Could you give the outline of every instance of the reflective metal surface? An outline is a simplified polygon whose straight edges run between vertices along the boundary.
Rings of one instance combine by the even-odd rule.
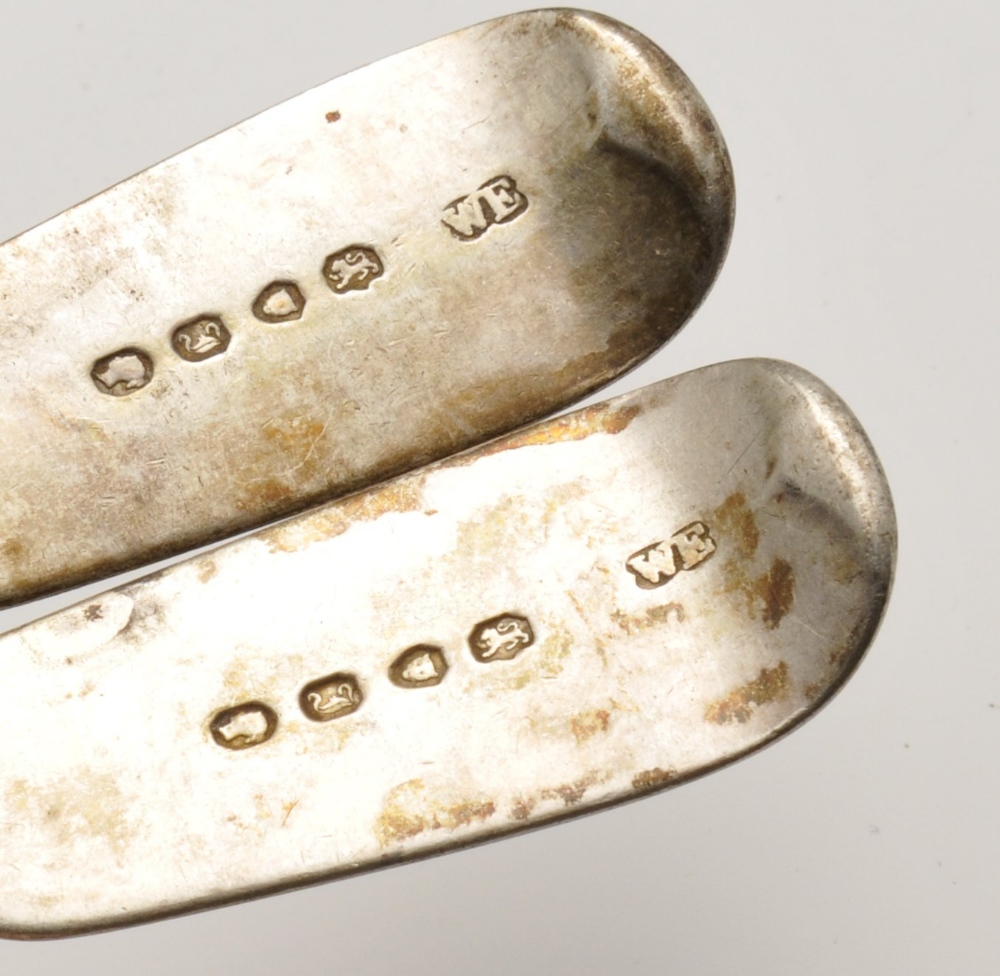
[[[636,364],[674,334],[706,294],[726,250],[732,219],[734,186],[724,144],[706,107],[681,71],[652,43],[610,19],[566,10],[503,17],[393,57],[299,96],[95,197],[0,247],[0,374],[4,484],[0,537],[0,605],[16,602],[205,543],[453,453],[563,407]]]
[[[895,551],[895,523],[887,485],[868,440],[845,405],[813,376],[787,364],[752,359],[703,369],[535,427],[325,507],[13,632],[0,640],[4,671],[0,717],[0,925],[7,936],[46,936],[124,924],[385,865],[528,828],[674,785],[761,747],[814,712],[852,672],[878,624],[888,594]]]

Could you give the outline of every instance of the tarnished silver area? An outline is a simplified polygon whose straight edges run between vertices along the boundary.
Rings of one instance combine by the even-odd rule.
[[[0,725],[0,927],[7,936],[45,936],[119,925],[356,872],[531,827],[667,787],[747,754],[811,715],[851,673],[877,627],[889,589],[896,545],[892,504],[878,461],[852,414],[819,380],[788,364],[751,360],[707,368],[532,428],[320,509],[15,631],[0,640],[4,672]]]
[[[733,209],[733,182],[724,144],[707,109],[683,73],[652,43],[608,18],[567,10],[514,15],[466,30],[350,74],[251,119],[103,193],[0,247],[0,387],[3,391],[3,480],[0,522],[0,605],[13,603],[225,536],[461,450],[563,407],[636,364],[672,336],[705,296],[727,248]]]

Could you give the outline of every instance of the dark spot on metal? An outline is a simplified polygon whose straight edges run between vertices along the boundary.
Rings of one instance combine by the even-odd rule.
[[[750,720],[756,710],[759,706],[786,699],[790,691],[790,680],[788,665],[783,661],[773,668],[762,668],[756,679],[738,687],[722,698],[709,705],[705,711],[705,720],[720,725],[738,723],[743,724]]]
[[[638,773],[632,779],[632,787],[638,791],[651,791],[662,787],[673,781],[679,775],[675,769],[664,769],[657,767]]]
[[[756,594],[763,604],[762,619],[769,630],[777,628],[784,616],[791,611],[794,603],[795,578],[793,568],[785,559],[775,558],[768,573],[758,579],[755,585]]]
[[[735,549],[735,554],[742,559],[749,559],[754,555],[759,544],[760,534],[754,513],[742,492],[734,492],[715,511],[710,521],[713,527],[716,540],[721,543],[724,538],[729,544],[728,549]]]
[[[569,721],[570,730],[579,745],[598,734],[608,731],[610,720],[610,712],[605,708],[581,713],[573,717]]]

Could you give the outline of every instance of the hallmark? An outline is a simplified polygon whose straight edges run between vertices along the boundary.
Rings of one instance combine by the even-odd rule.
[[[631,555],[626,561],[626,569],[634,575],[637,586],[644,589],[649,589],[664,585],[679,572],[692,569],[710,557],[716,550],[716,545],[704,523],[694,522],[681,529],[667,540],[652,544]]]
[[[305,306],[305,300],[300,288],[292,281],[276,281],[267,286],[258,296],[252,306],[252,311],[256,318],[267,323],[281,323],[300,319]]]
[[[389,676],[393,683],[400,687],[411,688],[427,687],[439,684],[445,676],[448,666],[441,648],[429,645],[415,645],[399,655],[389,668]]]
[[[153,376],[153,363],[149,355],[137,348],[125,348],[96,361],[91,371],[91,377],[95,385],[100,392],[117,397],[126,396],[148,385]]]
[[[199,362],[223,353],[228,348],[231,338],[230,332],[218,317],[209,316],[196,318],[176,328],[172,335],[171,344],[175,352],[183,359],[190,362]]]
[[[456,238],[465,241],[477,240],[493,225],[507,223],[525,212],[528,206],[528,198],[517,189],[515,180],[509,176],[503,175],[487,181],[475,191],[450,203],[445,209],[442,221]]]
[[[343,294],[349,291],[368,289],[372,281],[384,275],[384,266],[378,254],[374,249],[360,245],[352,245],[328,256],[323,264],[323,275],[329,286],[336,294]]]
[[[209,726],[214,741],[222,747],[233,750],[241,750],[261,744],[271,738],[277,726],[277,715],[270,707],[260,702],[250,702],[222,710],[215,715]]]
[[[347,715],[357,710],[361,705],[363,698],[357,679],[352,675],[345,673],[335,673],[309,683],[302,690],[299,697],[301,709],[307,717],[316,721],[327,721]]]
[[[523,650],[534,643],[534,634],[530,623],[525,617],[508,613],[481,622],[473,630],[468,639],[469,646],[475,659],[481,662],[488,662],[513,659]]]

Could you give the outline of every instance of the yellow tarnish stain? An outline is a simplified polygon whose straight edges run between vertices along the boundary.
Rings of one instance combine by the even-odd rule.
[[[748,505],[745,496],[739,491],[730,495],[710,516],[707,521],[713,532],[713,536],[721,548],[724,539],[728,550],[741,561],[749,560],[755,553],[759,543],[760,535],[755,515]]]
[[[605,405],[596,405],[516,434],[484,449],[478,453],[484,456],[525,447],[569,442],[583,440],[595,434],[608,434],[613,435],[623,432],[641,412],[641,406],[635,405],[611,411]]]
[[[735,689],[726,696],[708,706],[705,712],[705,719],[716,724],[744,723],[749,721],[758,707],[770,703],[785,700],[791,691],[788,666],[784,661],[774,668],[761,670],[757,678],[750,682]]]
[[[307,492],[312,485],[318,487],[326,478],[326,469],[329,459],[324,440],[329,425],[294,410],[273,415],[256,433],[249,433],[240,446],[243,456],[241,462],[245,470],[261,472],[277,471],[283,473],[252,478],[242,485],[240,495],[233,500],[236,510],[251,513],[262,512],[275,514],[288,510],[288,502]]]
[[[5,798],[9,809],[30,824],[44,827],[50,832],[55,846],[65,849],[65,853],[71,857],[74,849],[93,841],[103,841],[118,863],[124,862],[133,830],[127,821],[128,801],[123,797],[117,777],[83,768],[64,782],[35,785],[24,779],[13,780],[7,789]]]
[[[552,486],[545,494],[544,498],[515,495],[504,495],[492,506],[483,509],[477,517],[459,524],[454,556],[464,565],[482,563],[494,564],[498,553],[508,551],[530,539],[539,539],[555,515],[565,508],[565,504],[586,494],[582,482],[578,481]]]
[[[6,540],[0,546],[0,558],[4,561],[17,562],[23,560],[27,554],[27,548],[20,540]]]
[[[581,713],[569,720],[569,727],[578,744],[581,744],[599,733],[607,732],[610,720],[610,712],[604,709]]]
[[[355,523],[375,520],[389,513],[404,513],[424,510],[423,495],[424,477],[406,477],[396,482],[348,497],[334,506],[318,510],[307,518],[293,521],[264,532],[261,536],[273,552],[294,552],[314,542],[332,538],[344,533]]]
[[[246,662],[242,660],[236,660],[226,671],[223,678],[224,683],[229,690],[243,696],[252,697],[249,692],[249,676]]]
[[[679,773],[674,769],[664,769],[656,767],[639,773],[632,778],[632,785],[635,790],[642,791],[653,790],[666,785],[675,779]]]
[[[761,613],[762,619],[768,630],[777,628],[784,616],[791,611],[794,601],[795,576],[791,565],[783,559],[775,558],[769,571],[757,580],[754,587],[754,594],[762,606]]]
[[[573,649],[573,639],[565,630],[549,631],[542,642],[525,650],[517,661],[519,666],[515,669],[505,670],[497,669],[493,672],[478,675],[478,685],[497,691],[504,692],[521,689],[535,681],[555,679],[564,669],[566,660]]]
[[[200,582],[206,583],[217,575],[218,569],[214,560],[210,559],[203,559],[198,566],[198,577]]]
[[[511,810],[511,816],[514,820],[523,821],[529,817],[537,804],[537,799],[533,798],[518,798],[515,802]]]
[[[838,583],[842,585],[849,585],[864,572],[863,567],[851,552],[842,547],[831,544],[827,560],[827,567],[829,575]]]
[[[647,629],[661,623],[666,623],[672,619],[678,623],[683,623],[685,619],[685,610],[681,604],[673,602],[663,605],[657,606],[647,609],[643,614],[630,615],[618,610],[613,611],[610,616],[613,622],[628,635]]]
[[[595,773],[591,773],[573,782],[557,787],[540,791],[541,799],[561,799],[567,808],[580,802],[589,788],[601,781],[601,777]]]
[[[445,801],[429,794],[423,780],[413,779],[398,785],[388,795],[374,829],[375,835],[382,848],[416,836],[426,831],[441,830],[454,830],[489,819],[497,812],[493,801],[480,799],[456,801]]]
[[[290,803],[283,804],[283,808],[285,813],[282,823],[282,827],[285,827],[292,812],[298,804],[300,800],[297,800]]]
[[[724,547],[729,556],[724,565],[726,583],[721,592],[741,593],[745,599],[748,613],[752,619],[760,619],[768,629],[775,629],[791,610],[794,603],[795,575],[791,564],[777,556],[766,573],[752,578],[748,569],[761,539],[756,518],[742,493],[737,492],[731,495],[713,512],[712,523],[720,549]]]
[[[545,679],[553,679],[561,673],[565,665],[565,661],[572,649],[572,639],[569,634],[563,631],[550,632],[540,646],[530,669],[524,673],[514,677],[510,684],[511,688],[521,688],[536,678]]]

